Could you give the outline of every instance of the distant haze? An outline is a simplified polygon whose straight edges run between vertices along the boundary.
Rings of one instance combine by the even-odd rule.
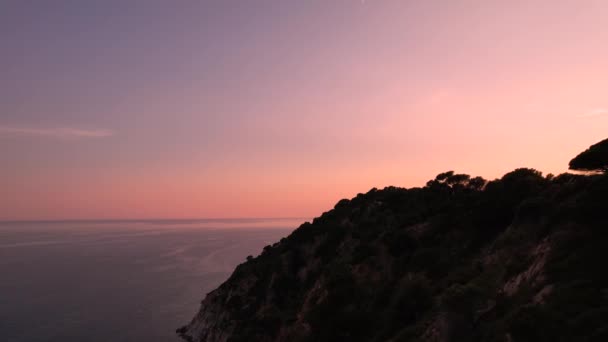
[[[599,0],[479,1],[145,1],[57,1],[4,1],[0,7],[0,219],[264,217],[313,217],[330,208],[337,200],[386,185],[419,186],[439,172],[450,170],[493,178],[522,165],[553,173],[565,172],[569,159],[590,145],[608,136],[608,2]]]

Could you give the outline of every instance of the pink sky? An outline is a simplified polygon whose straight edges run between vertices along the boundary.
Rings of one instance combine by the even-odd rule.
[[[178,5],[152,1],[145,9],[109,0],[95,9],[72,3],[49,6],[0,5],[0,20],[8,29],[0,31],[0,68],[4,68],[0,97],[0,219],[169,218],[246,217],[315,217],[341,199],[384,186],[421,186],[441,171],[452,170],[493,179],[517,167],[533,167],[545,173],[565,173],[569,159],[590,145],[608,137],[608,1],[364,1],[242,2],[210,2]]]

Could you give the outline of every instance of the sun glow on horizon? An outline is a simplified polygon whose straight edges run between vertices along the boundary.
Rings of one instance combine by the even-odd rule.
[[[316,217],[342,199],[389,185],[408,187],[422,186],[437,174],[449,169],[492,180],[520,166],[556,174],[567,171],[568,161],[590,145],[605,138],[608,119],[608,31],[605,21],[608,5],[605,1],[468,2],[461,4],[432,1],[395,2],[370,0],[349,2],[302,2],[150,4],[144,7],[111,0],[98,7],[71,3],[2,5],[0,20],[12,29],[0,31],[3,77],[0,81],[0,138],[1,173],[0,220],[63,219],[235,217]]]

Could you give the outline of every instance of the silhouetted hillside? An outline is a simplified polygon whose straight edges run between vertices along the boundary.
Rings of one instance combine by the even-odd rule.
[[[564,175],[544,177],[533,169],[518,169],[490,182],[451,172],[441,174],[422,188],[407,189],[390,187],[381,190],[373,189],[350,200],[341,200],[333,209],[302,225],[290,235],[237,267],[230,279],[206,297],[198,314],[190,324],[177,331],[186,339],[193,341],[579,341],[608,341],[608,275],[605,264],[608,258],[608,175]]]

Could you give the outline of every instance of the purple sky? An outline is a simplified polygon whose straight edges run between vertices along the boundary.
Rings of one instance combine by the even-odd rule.
[[[386,185],[416,186],[448,169],[494,178],[520,165],[556,173],[565,171],[569,159],[586,147],[606,137],[608,118],[608,2],[602,1],[421,1],[335,1],[5,1],[0,4],[0,190],[0,219],[316,216],[341,198]]]

